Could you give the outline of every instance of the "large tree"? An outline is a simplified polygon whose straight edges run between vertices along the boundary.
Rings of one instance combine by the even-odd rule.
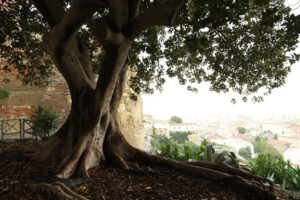
[[[283,85],[291,65],[299,58],[294,52],[298,37],[295,24],[296,18],[290,15],[290,8],[286,7],[283,0],[192,0],[188,1],[180,0],[58,0],[22,0],[1,1],[0,13],[1,20],[0,31],[0,51],[3,70],[9,71],[13,68],[19,72],[18,76],[24,83],[38,85],[47,84],[47,79],[51,74],[51,67],[53,63],[67,82],[71,94],[72,102],[71,111],[65,123],[45,145],[43,149],[34,154],[33,158],[43,160],[54,156],[61,160],[55,176],[67,178],[75,174],[88,177],[88,169],[105,161],[114,163],[126,170],[137,169],[139,164],[169,167],[215,181],[224,181],[236,186],[256,191],[252,194],[265,198],[272,197],[272,183],[265,179],[242,172],[221,164],[200,163],[185,163],[151,155],[133,147],[124,139],[118,117],[118,108],[126,79],[128,68],[132,68],[137,73],[130,80],[131,87],[137,92],[152,92],[154,87],[161,89],[166,76],[178,78],[181,84],[188,84],[188,89],[194,90],[192,84],[206,81],[211,83],[211,90],[219,92],[227,92],[231,89],[245,97],[256,92],[270,93],[272,89]],[[73,193],[61,184],[57,184],[61,189],[60,191],[48,184],[40,184],[40,187],[54,193],[63,198],[83,198]],[[259,101],[260,97],[255,96],[254,100]],[[264,182],[269,182],[270,186],[265,186]]]

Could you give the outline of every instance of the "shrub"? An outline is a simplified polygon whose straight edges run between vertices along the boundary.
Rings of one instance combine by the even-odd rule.
[[[250,161],[249,163],[251,167],[255,174],[264,177],[272,179],[275,183],[281,186],[284,186],[287,178],[287,171],[289,164],[289,162],[284,161],[284,160],[282,156],[275,157],[277,156],[275,156],[271,154],[268,153],[264,154],[260,154],[255,158],[253,162]]]
[[[9,97],[10,93],[10,91],[5,88],[1,88],[0,86],[0,99],[3,99]]]
[[[247,128],[242,127],[238,127],[237,129],[240,135],[241,134],[245,134],[247,130],[245,129]]]
[[[171,132],[170,135],[171,140],[173,140],[173,141],[178,143],[179,144],[183,144],[187,142],[188,140],[188,136],[192,134],[191,132],[180,132],[176,131],[178,132]]]
[[[57,115],[53,112],[47,108],[40,105],[38,105],[38,107],[34,109],[34,112],[31,118],[33,125],[32,124],[33,133],[35,136],[46,137],[44,136],[49,136],[58,126],[57,119]]]
[[[294,168],[290,165],[288,165],[287,173],[286,184],[286,189],[296,191],[300,191],[300,168],[298,166]]]
[[[260,154],[271,154],[278,157],[279,156],[281,155],[273,146],[267,143],[267,138],[265,138],[259,141],[253,141],[252,143],[254,147],[254,152]]]
[[[254,161],[249,163],[255,174],[264,177],[271,179],[275,184],[283,189],[286,189],[296,191],[300,191],[300,168],[298,167],[292,167],[290,161],[284,161],[283,157],[281,156],[277,157],[271,154],[261,154],[256,158],[255,157]]]
[[[170,120],[171,123],[182,123],[182,119],[180,117],[176,116],[172,116]]]
[[[251,154],[251,150],[249,146],[245,147],[243,147],[239,149],[238,154],[247,160],[251,160],[252,156]]]

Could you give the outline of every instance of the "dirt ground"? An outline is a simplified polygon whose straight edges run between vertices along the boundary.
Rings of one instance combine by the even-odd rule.
[[[125,172],[120,169],[105,165],[90,169],[91,180],[84,180],[88,182],[74,186],[72,190],[92,200],[111,200],[132,199],[136,200],[165,199],[172,200],[176,199],[211,200],[248,200],[255,199],[250,192],[231,187],[222,183],[214,183],[207,180],[186,175],[175,171],[164,169],[155,169],[149,168],[144,171],[139,173],[129,172]],[[58,164],[56,160],[41,162],[33,161],[27,158],[22,157],[21,152],[31,149],[40,148],[42,142],[36,141],[24,141],[20,142],[0,142],[0,199],[3,200],[39,200],[44,198],[38,194],[31,193],[31,187],[34,183],[48,181],[53,178],[54,172]],[[276,189],[275,192],[278,199],[292,200],[297,198],[289,196],[282,190]],[[14,151],[14,159],[6,157],[1,155],[7,155],[3,152],[9,152]]]

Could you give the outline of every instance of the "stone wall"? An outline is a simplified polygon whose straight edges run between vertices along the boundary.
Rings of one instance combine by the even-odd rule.
[[[16,79],[16,73],[6,73],[0,70],[0,87],[4,87],[10,91],[10,96],[4,99],[0,99],[0,119],[29,118],[33,111],[34,107],[40,104],[49,108],[59,115],[59,119],[62,124],[68,115],[70,108],[71,100],[68,88],[62,76],[58,73],[52,79],[49,87],[43,88],[24,86],[20,81]],[[143,125],[142,120],[142,101],[140,96],[138,97],[138,101],[133,101],[129,98],[130,94],[130,88],[126,85],[124,96],[121,102],[119,111],[120,115],[120,118],[124,134],[127,140],[136,147],[143,149],[144,147]],[[9,83],[3,83],[2,80],[7,77],[10,81]]]
[[[119,108],[120,118],[121,123],[125,137],[132,145],[141,149],[144,149],[145,142],[144,138],[143,123],[142,102],[142,98],[141,95],[138,95],[137,101],[133,101],[130,97],[130,95],[132,91],[128,85],[129,84],[126,84],[122,100],[121,101]]]

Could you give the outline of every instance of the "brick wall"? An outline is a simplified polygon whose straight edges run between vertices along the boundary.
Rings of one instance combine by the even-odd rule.
[[[10,96],[4,99],[0,99],[0,119],[29,118],[33,112],[33,108],[40,104],[49,108],[58,114],[61,124],[65,120],[68,115],[70,108],[71,100],[68,88],[62,76],[57,72],[55,77],[52,78],[51,83],[49,87],[43,88],[24,86],[20,81],[16,79],[16,73],[6,73],[0,70],[0,87],[4,87],[10,91]],[[121,122],[125,137],[133,145],[139,148],[144,148],[143,126],[142,119],[142,101],[140,95],[137,102],[131,100],[129,97],[131,91],[127,85],[126,85],[124,97],[123,98],[119,110]],[[10,82],[6,84],[1,81],[5,78],[10,79]]]

